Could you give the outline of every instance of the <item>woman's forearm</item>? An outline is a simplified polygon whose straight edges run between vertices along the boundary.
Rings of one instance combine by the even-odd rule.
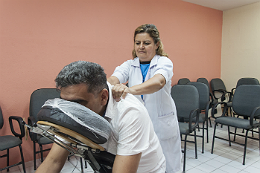
[[[120,84],[120,82],[118,78],[114,76],[111,76],[106,80],[112,85]]]
[[[115,85],[112,90],[112,93],[113,97],[116,101],[120,101],[122,96],[123,100],[126,97],[127,93],[130,93],[134,95],[139,95],[150,94],[159,91],[166,83],[165,77],[160,74],[157,74],[151,78],[143,83],[138,85],[133,86],[129,88],[126,86],[122,84],[115,84],[117,79],[119,83],[119,80],[115,77],[111,76],[113,77],[108,78],[108,82],[111,82],[112,85]]]
[[[166,82],[164,77],[160,74],[156,74],[156,75],[143,83],[138,85],[133,86],[129,88],[131,92],[130,93],[134,95],[140,95],[149,94],[159,91],[164,86]]]

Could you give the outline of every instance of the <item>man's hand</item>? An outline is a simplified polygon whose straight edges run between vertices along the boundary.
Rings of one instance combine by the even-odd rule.
[[[112,93],[113,97],[117,102],[121,100],[121,96],[123,99],[126,97],[127,93],[131,93],[131,89],[126,86],[127,85],[121,84],[116,84],[112,89]]]

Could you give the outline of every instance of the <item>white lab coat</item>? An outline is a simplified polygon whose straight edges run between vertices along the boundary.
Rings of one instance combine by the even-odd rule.
[[[180,170],[181,160],[181,143],[178,123],[176,109],[175,104],[171,96],[171,79],[173,75],[173,65],[170,59],[163,56],[155,55],[151,61],[149,69],[146,76],[145,81],[151,78],[156,74],[160,74],[164,76],[166,80],[166,83],[164,87],[155,93],[143,95],[143,100],[139,94],[135,96],[144,104],[148,111],[154,127],[155,132],[159,139],[166,159],[167,173],[171,173],[176,172]],[[129,87],[143,83],[143,79],[141,71],[139,59],[138,57],[133,60],[129,60],[117,67],[112,75],[119,79],[120,83],[124,83],[128,81],[128,85]]]

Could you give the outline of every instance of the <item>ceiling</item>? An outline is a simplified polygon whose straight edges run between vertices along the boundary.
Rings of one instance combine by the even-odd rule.
[[[260,2],[260,0],[182,0],[184,1],[192,3],[203,6],[215,9],[225,11],[223,10],[228,10],[234,8],[235,8],[246,5],[251,4],[256,2]]]

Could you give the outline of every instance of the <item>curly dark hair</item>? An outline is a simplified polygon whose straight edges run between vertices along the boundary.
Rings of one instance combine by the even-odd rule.
[[[82,61],[77,61],[71,63],[67,65],[62,69],[58,75],[55,80],[56,84],[56,87],[60,89],[60,88],[65,87],[72,85],[84,83],[88,86],[88,92],[93,93],[98,92],[105,88],[108,89],[106,75],[103,68],[98,64],[92,62]]]

